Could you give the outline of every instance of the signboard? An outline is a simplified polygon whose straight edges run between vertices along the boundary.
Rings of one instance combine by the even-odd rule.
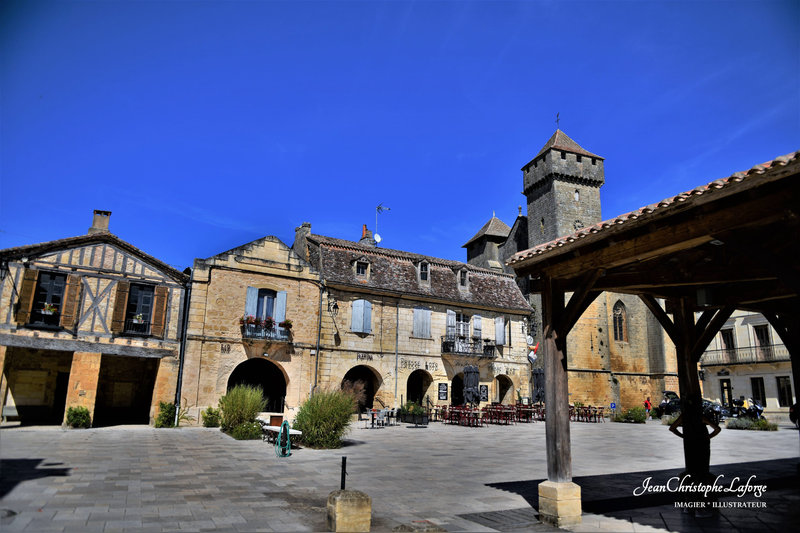
[[[489,401],[488,392],[488,385],[480,385],[480,400],[481,402],[485,402]]]
[[[610,405],[611,410],[616,408],[616,403],[612,402]]]
[[[438,399],[441,400],[447,400],[448,398],[448,384],[446,383],[439,383],[438,390]]]

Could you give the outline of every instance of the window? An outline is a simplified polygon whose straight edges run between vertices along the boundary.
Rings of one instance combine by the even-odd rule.
[[[566,153],[565,151],[561,151],[560,153],[562,161],[563,160],[567,159],[566,158]]]
[[[750,380],[751,381],[752,397],[753,400],[763,407],[766,407],[766,398],[764,386],[764,382],[763,377],[751,377]]]
[[[62,307],[64,292],[66,284],[66,275],[42,271],[38,273],[38,281],[35,291],[30,316],[30,324],[35,325],[58,326]]]
[[[771,359],[772,351],[768,325],[755,325],[753,328],[758,359],[763,360],[767,360]]]
[[[777,384],[779,407],[788,407],[792,405],[792,390],[790,377],[786,376],[776,376]]]
[[[732,405],[732,392],[731,383],[730,379],[720,379],[721,399],[722,405],[730,408]]]
[[[460,313],[456,313],[456,334],[461,337],[465,337],[469,336],[470,317],[469,316],[459,312]]]
[[[577,155],[576,158],[577,158],[577,162],[579,162],[579,164],[582,160],[582,156],[581,155]]]
[[[506,343],[505,327],[506,323],[504,317],[495,317],[495,343],[498,345],[505,345]]]
[[[614,306],[613,311],[613,325],[614,339],[615,341],[624,342],[628,342],[627,321],[625,305],[619,300]]]
[[[277,294],[276,291],[265,289],[259,289],[256,298],[256,312],[255,316],[261,320],[263,320],[268,317],[274,318],[275,302]]]
[[[574,193],[574,198],[575,202],[579,202],[580,200],[580,192],[577,188]]]
[[[733,328],[729,328],[727,329],[723,329],[720,331],[721,341],[721,349],[728,351],[732,351],[736,348]]]
[[[482,335],[482,319],[480,315],[475,315],[473,318],[473,335],[472,335],[474,339],[480,339]]]
[[[419,266],[419,280],[422,282],[429,282],[429,264],[425,262],[421,262]]]
[[[150,285],[134,284],[130,285],[126,311],[124,329],[124,333],[132,333],[149,334],[151,320],[154,300],[154,286]]]
[[[260,322],[250,325],[245,319],[245,336],[249,337],[287,340],[288,332],[278,325],[286,319],[287,299],[287,292],[274,290],[265,288],[247,287],[245,310],[245,318],[252,317]],[[260,323],[268,318],[272,318],[272,327]]]
[[[366,277],[368,272],[368,268],[369,264],[365,262],[361,261],[357,261],[356,264],[356,275],[360,277]]]
[[[352,303],[351,331],[359,333],[371,333],[371,310],[372,306],[370,302],[362,299],[356,300]]]
[[[420,338],[431,338],[431,333],[430,325],[431,321],[431,310],[425,307],[420,306],[413,309],[413,329],[412,336]]]
[[[459,273],[459,286],[462,287],[467,287],[468,283],[468,274],[466,270],[461,270]]]

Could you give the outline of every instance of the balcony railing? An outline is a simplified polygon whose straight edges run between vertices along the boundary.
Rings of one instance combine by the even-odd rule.
[[[148,335],[150,331],[150,324],[151,324],[149,320],[131,319],[126,319],[124,325],[124,333],[133,334]]]
[[[709,350],[704,353],[701,358],[701,366],[739,364],[770,362],[790,361],[790,356],[788,350],[782,343],[776,345],[754,346],[741,348],[714,350]]]
[[[285,341],[289,341],[289,330],[277,326],[269,327],[253,324],[245,324],[241,326],[243,338],[250,339],[262,340]]]
[[[480,339],[470,339],[466,337],[452,336],[441,336],[442,348],[442,353],[456,354],[490,358],[495,357],[495,345],[490,343],[485,343]]]

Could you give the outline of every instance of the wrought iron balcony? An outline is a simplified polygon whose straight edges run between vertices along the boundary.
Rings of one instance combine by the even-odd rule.
[[[289,330],[285,328],[281,328],[277,326],[267,327],[267,326],[252,324],[244,324],[241,326],[242,330],[242,336],[247,339],[279,341],[289,341]]]
[[[700,360],[701,366],[720,365],[747,364],[767,362],[773,362],[790,361],[790,356],[787,348],[782,344],[775,345],[755,346],[731,349],[711,350],[705,351]]]
[[[151,324],[149,320],[133,319],[126,319],[124,325],[124,333],[133,334],[145,335],[149,335],[150,331],[150,324]]]
[[[480,339],[470,339],[466,337],[458,336],[441,336],[442,349],[442,353],[449,354],[455,354],[491,358],[495,357],[495,345],[491,343],[485,343]]]

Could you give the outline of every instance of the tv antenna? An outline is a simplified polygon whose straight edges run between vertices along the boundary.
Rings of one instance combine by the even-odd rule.
[[[378,233],[378,214],[386,211],[390,211],[390,208],[380,203],[376,208],[376,219],[375,228],[374,239],[376,243],[380,243],[382,239]]]

